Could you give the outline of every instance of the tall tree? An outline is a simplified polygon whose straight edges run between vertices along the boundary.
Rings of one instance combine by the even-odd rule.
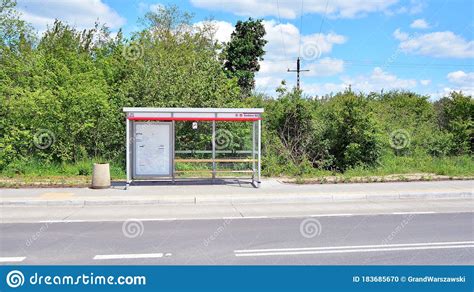
[[[0,0],[0,47],[2,50],[2,52],[5,47],[9,47],[10,50],[14,51],[18,50],[22,42],[26,42],[31,43],[34,39],[34,35],[32,32],[32,28],[29,24],[24,21],[20,19],[20,13],[15,9],[17,4],[15,0]]]
[[[238,21],[232,34],[230,42],[226,44],[223,52],[224,62],[224,67],[229,77],[237,77],[239,86],[244,94],[248,95],[255,86],[255,72],[258,72],[260,68],[259,61],[263,61],[263,55],[265,54],[264,47],[267,42],[264,38],[266,32],[261,19],[255,20],[250,18],[246,21]]]

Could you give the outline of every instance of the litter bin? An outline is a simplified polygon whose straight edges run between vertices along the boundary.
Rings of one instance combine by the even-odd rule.
[[[108,163],[95,163],[93,167],[92,184],[91,188],[95,189],[99,189],[108,188],[111,186],[110,173],[110,168]]]

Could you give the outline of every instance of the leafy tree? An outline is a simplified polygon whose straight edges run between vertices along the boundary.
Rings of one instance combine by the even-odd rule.
[[[383,136],[382,141],[387,150],[399,156],[411,155],[415,153],[426,153],[429,147],[432,142],[433,134],[436,130],[436,117],[433,105],[428,96],[421,95],[413,92],[395,90],[379,94],[372,94],[375,115],[381,126],[383,131]]]
[[[255,84],[254,75],[260,68],[259,61],[263,61],[263,55],[265,54],[264,47],[267,42],[264,38],[266,32],[261,19],[257,20],[250,18],[246,21],[238,21],[232,34],[230,42],[226,44],[223,54],[224,60],[224,67],[229,76],[238,78],[238,83],[244,94],[249,95]]]
[[[127,52],[132,46],[139,51],[137,58],[130,59],[125,54],[124,58],[130,60],[131,73],[127,82],[130,84],[129,97],[132,105],[139,106],[206,107],[230,106],[236,103],[240,92],[235,79],[228,79],[222,71],[217,55],[215,44],[207,38],[207,34],[195,28],[189,23],[188,16],[176,10],[174,6],[161,7],[158,11],[147,13],[145,23],[149,24],[145,29],[133,36],[132,40],[125,45],[124,51]]]
[[[306,158],[308,158],[308,151],[309,147],[312,142],[313,128],[313,116],[314,112],[310,101],[301,97],[301,92],[295,90],[290,92],[280,90],[281,93],[278,99],[267,106],[267,111],[273,113],[268,118],[267,125],[267,129],[275,133],[278,137],[285,148],[292,161],[296,163],[300,163]]]
[[[448,97],[444,97],[435,103],[435,107],[437,111],[438,124],[441,129],[451,133],[452,137],[452,146],[453,144],[452,152],[455,154],[474,153],[474,101],[471,96],[464,95],[460,92],[452,92]]]
[[[381,155],[380,131],[379,126],[374,116],[368,100],[361,94],[356,94],[350,90],[337,94],[324,105],[321,113],[326,124],[323,134],[324,139],[328,141],[329,150],[329,154],[334,157],[333,167],[337,170],[345,170],[349,168],[361,165],[371,166],[377,163]]]
[[[30,43],[34,40],[34,36],[33,31],[31,25],[20,19],[20,14],[15,8],[17,4],[15,0],[0,0],[0,47],[3,51],[7,47],[11,50],[15,51],[19,49],[21,43],[24,42]]]

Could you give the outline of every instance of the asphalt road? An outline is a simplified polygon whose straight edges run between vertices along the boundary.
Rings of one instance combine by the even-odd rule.
[[[160,219],[135,221],[131,220],[125,221],[84,222],[0,223],[0,264],[89,264],[112,265],[118,264],[183,265],[196,264],[201,265],[252,265],[256,264],[273,265],[281,264],[300,265],[473,265],[474,261],[473,213],[409,213],[403,214],[365,215],[331,215],[308,217],[172,220]]]

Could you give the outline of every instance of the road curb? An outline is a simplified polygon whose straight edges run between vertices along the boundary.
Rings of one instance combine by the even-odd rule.
[[[347,193],[331,194],[309,194],[305,195],[297,194],[290,194],[283,196],[231,196],[213,197],[199,196],[180,198],[163,198],[145,199],[129,199],[125,198],[115,199],[87,199],[49,200],[27,199],[20,200],[10,199],[0,201],[0,205],[5,206],[96,206],[119,205],[149,205],[184,204],[247,204],[270,203],[325,203],[323,202],[365,201],[419,200],[448,199],[473,199],[473,192],[460,191],[462,192],[448,192],[436,193],[430,192],[387,194],[364,194],[360,193],[354,194]]]

